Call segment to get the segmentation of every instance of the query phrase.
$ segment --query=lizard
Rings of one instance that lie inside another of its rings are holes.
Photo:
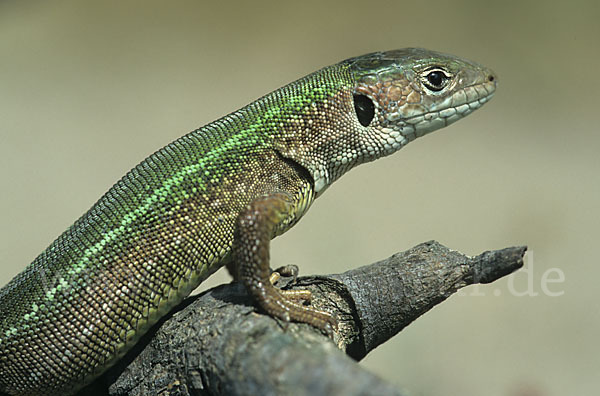
[[[0,391],[13,395],[41,395],[72,394],[96,378],[123,356],[151,326],[174,307],[216,270],[226,265],[262,311],[280,320],[304,322],[327,332],[335,330],[336,320],[330,313],[302,304],[273,285],[269,260],[270,240],[291,228],[334,181],[353,167],[392,154],[416,138],[457,121],[482,106],[495,93],[497,78],[492,70],[463,58],[418,48],[406,48],[357,56],[318,70],[176,140],[149,156],[120,179],[85,213],[30,264],[0,290]]]

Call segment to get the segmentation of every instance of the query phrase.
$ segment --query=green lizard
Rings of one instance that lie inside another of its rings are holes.
[[[157,151],[125,175],[97,203],[61,235],[24,270],[0,290],[0,391],[15,395],[52,395],[73,393],[105,371],[130,349],[144,332],[215,271],[226,264],[264,312],[287,321],[302,321],[329,332],[337,325],[330,314],[294,302],[270,283],[269,240],[292,227],[327,187],[352,167],[393,153],[416,138],[458,120],[487,102],[495,91],[497,79],[492,71],[472,62],[423,49],[405,49],[359,56],[324,68],[267,95],[241,109],[188,134]]]

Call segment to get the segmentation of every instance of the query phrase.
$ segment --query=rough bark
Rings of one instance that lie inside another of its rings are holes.
[[[376,263],[336,275],[303,277],[294,282],[287,280],[291,289],[309,289],[312,293],[314,306],[334,312],[338,319],[339,326],[332,339],[305,324],[281,322],[258,312],[241,286],[234,283],[220,286],[189,299],[160,323],[116,366],[96,382],[82,391],[80,395],[102,394],[117,395],[307,395],[333,394],[356,395],[400,395],[399,390],[363,369],[356,363],[376,347],[392,337],[417,318],[464,286],[477,283],[489,283],[522,267],[526,247],[515,247],[483,253],[475,257],[469,257],[430,241]]]

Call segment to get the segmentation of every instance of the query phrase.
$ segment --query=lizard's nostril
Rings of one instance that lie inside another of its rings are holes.
[[[489,74],[491,75],[488,76],[488,80],[489,82],[493,82],[495,79],[494,75]]]

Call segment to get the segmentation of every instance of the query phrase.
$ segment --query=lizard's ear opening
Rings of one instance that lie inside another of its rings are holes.
[[[354,105],[357,117],[361,125],[367,127],[371,122],[374,117],[375,113],[375,106],[373,102],[370,98],[365,95],[361,94],[354,94]]]

